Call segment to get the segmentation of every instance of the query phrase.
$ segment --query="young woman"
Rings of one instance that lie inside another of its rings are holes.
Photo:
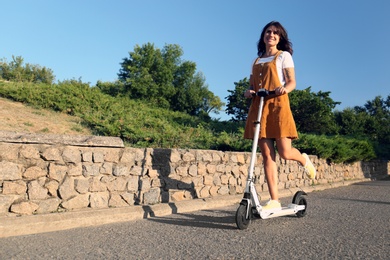
[[[278,193],[278,176],[276,162],[276,153],[275,144],[280,157],[286,160],[294,160],[303,165],[307,174],[310,178],[314,179],[316,175],[316,170],[312,163],[306,154],[301,154],[296,148],[292,147],[292,140],[298,138],[296,127],[290,107],[288,93],[294,90],[296,86],[294,67],[294,63],[292,57],[292,45],[288,38],[287,32],[281,24],[276,21],[272,21],[264,27],[259,40],[257,48],[258,49],[257,56],[252,66],[252,72],[250,78],[250,88],[243,95],[248,98],[253,98],[248,114],[244,136],[247,139],[253,139],[255,127],[253,123],[257,117],[260,98],[252,95],[262,88],[275,91],[275,95],[267,97],[265,99],[261,121],[259,140],[259,146],[263,158],[264,168],[271,199],[263,208],[263,210],[274,210],[281,209]]]

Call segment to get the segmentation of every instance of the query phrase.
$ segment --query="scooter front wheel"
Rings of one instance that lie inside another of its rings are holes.
[[[247,206],[247,205],[240,204],[236,212],[236,224],[238,228],[242,230],[248,228],[249,225],[251,220],[251,210],[248,212]],[[248,213],[247,215],[247,211]]]

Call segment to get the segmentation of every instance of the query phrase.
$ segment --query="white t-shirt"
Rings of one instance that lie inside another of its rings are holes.
[[[278,57],[276,61],[277,71],[279,79],[282,85],[286,84],[283,73],[283,69],[288,68],[294,68],[294,63],[292,57],[290,53],[286,51],[283,51]],[[276,56],[268,56],[270,57],[262,58],[258,59],[256,63],[256,64],[263,63],[271,62],[274,58]],[[252,65],[253,65],[255,61],[257,58],[252,62]],[[252,74],[252,66],[251,67],[251,76]]]

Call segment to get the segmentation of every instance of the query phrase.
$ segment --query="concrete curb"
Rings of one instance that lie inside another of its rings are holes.
[[[192,212],[199,210],[212,209],[230,206],[237,204],[241,201],[243,194],[238,195],[222,196],[217,197],[176,202],[152,205],[134,206],[122,208],[93,209],[59,213],[44,214],[16,217],[0,217],[0,238],[5,237],[18,236],[65,230],[77,228],[124,222],[155,217],[160,217],[172,214]],[[365,179],[363,180],[347,181],[338,183],[305,187],[304,190],[306,193],[344,186],[351,185],[351,184],[369,180]],[[292,196],[300,189],[298,188],[279,190],[279,194],[280,198]],[[259,194],[262,201],[269,199],[269,192],[263,192]]]

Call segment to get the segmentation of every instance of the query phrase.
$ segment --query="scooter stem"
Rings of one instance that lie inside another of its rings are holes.
[[[264,102],[264,97],[262,96],[260,96],[259,110],[256,121],[253,123],[256,124],[255,130],[252,147],[252,151],[250,163],[248,176],[248,180],[250,180],[253,178],[253,174],[254,168],[256,162],[257,156],[257,149],[259,136],[260,128],[260,119],[261,119]]]

